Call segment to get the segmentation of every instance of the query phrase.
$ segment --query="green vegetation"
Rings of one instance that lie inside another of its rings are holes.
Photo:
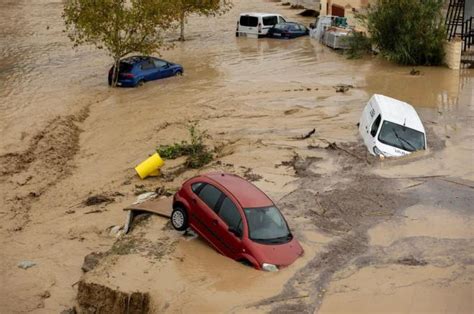
[[[204,139],[208,136],[206,131],[199,130],[197,122],[189,125],[188,129],[191,141],[183,141],[169,145],[160,145],[157,150],[158,154],[163,158],[168,159],[174,159],[183,156],[187,156],[186,162],[185,164],[187,168],[197,169],[207,164],[213,160],[213,154],[204,143]]]
[[[444,55],[443,42],[445,38],[445,32],[441,10],[444,2],[443,0],[376,0],[374,4],[370,7],[365,15],[361,16],[366,25],[371,37],[371,41],[381,53],[385,57],[389,60],[400,64],[411,65],[438,65],[442,63]]]
[[[229,10],[232,6],[231,0],[174,0],[174,3],[173,3],[175,11],[178,12],[178,18],[180,26],[180,34],[179,41],[185,41],[184,33],[184,29],[187,17],[192,14],[195,14],[209,16],[213,16],[223,14]]]
[[[149,54],[167,46],[163,40],[162,32],[172,27],[174,22],[178,18],[172,7],[173,0],[64,0],[63,16],[68,36],[73,43],[75,47],[86,44],[93,45],[100,49],[105,49],[114,61],[114,69],[118,69],[120,59],[131,53],[137,52],[144,54]],[[118,79],[118,71],[114,70],[112,85],[115,86]]]
[[[371,50],[372,45],[370,39],[364,33],[360,32],[353,32],[350,37],[349,35],[347,38],[349,46],[349,48],[345,52],[349,59],[357,59],[370,52]]]

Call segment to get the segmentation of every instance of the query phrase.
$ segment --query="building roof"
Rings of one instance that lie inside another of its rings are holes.
[[[273,205],[273,203],[269,197],[263,192],[254,185],[242,178],[236,175],[225,173],[214,172],[203,175],[205,176],[223,187],[236,198],[240,205],[244,208],[253,208],[264,207]]]
[[[374,94],[371,99],[379,106],[381,115],[383,119],[396,123],[400,125],[404,125],[408,127],[425,133],[425,130],[421,121],[415,109],[409,104],[405,102],[386,96],[378,94]]]

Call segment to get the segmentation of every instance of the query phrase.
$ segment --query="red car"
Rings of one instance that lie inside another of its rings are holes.
[[[256,268],[271,271],[276,271],[280,268],[292,264],[304,251],[300,244],[293,236],[285,219],[270,198],[255,186],[239,176],[225,173],[211,173],[199,176],[186,181],[174,196],[171,223],[176,230],[183,231],[190,227],[206,240],[220,253],[233,259]]]

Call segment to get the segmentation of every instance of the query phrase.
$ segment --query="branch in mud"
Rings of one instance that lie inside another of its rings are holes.
[[[323,138],[318,138],[318,140],[327,144],[328,145],[324,148],[326,149],[335,150],[339,150],[344,152],[359,160],[368,164],[371,164],[370,160],[367,159],[360,156],[355,153],[340,146],[334,142],[331,142]],[[308,144],[308,149],[320,148],[319,146],[309,145]]]

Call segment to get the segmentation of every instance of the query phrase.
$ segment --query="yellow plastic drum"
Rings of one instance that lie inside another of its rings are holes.
[[[155,176],[159,175],[159,169],[163,166],[164,162],[158,153],[155,153],[147,159],[134,168],[141,179],[144,179],[149,176]]]

